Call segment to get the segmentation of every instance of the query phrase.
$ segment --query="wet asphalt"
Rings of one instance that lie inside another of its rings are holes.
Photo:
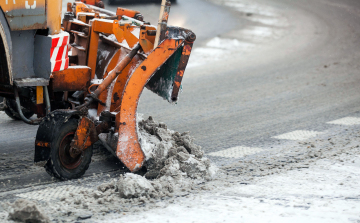
[[[298,129],[305,130],[323,131],[328,128],[326,122],[348,116],[360,116],[360,22],[360,2],[355,0],[345,0],[340,2],[333,0],[299,1],[275,0],[265,0],[261,3],[278,9],[289,22],[284,35],[278,39],[262,43],[261,46],[245,54],[236,54],[224,61],[209,62],[202,66],[190,68],[186,71],[183,84],[183,91],[177,105],[170,105],[155,95],[145,90],[140,102],[139,111],[167,124],[169,128],[180,132],[190,131],[207,153],[237,146],[253,146],[270,149],[272,145],[282,143],[282,141],[271,137]],[[8,118],[0,112],[0,192],[7,191],[32,185],[55,183],[42,168],[33,166],[34,140],[37,128]],[[205,1],[197,0],[180,0],[172,7],[169,23],[192,29],[198,37],[195,47],[203,47],[207,40],[217,36],[227,38],[231,35],[241,39],[235,32],[254,24],[246,20],[243,13]],[[95,159],[86,175],[101,172],[111,172],[123,167],[105,151],[96,150]],[[160,4],[149,3],[123,6],[141,11],[147,21],[156,24]],[[114,10],[117,6],[106,6],[110,10]]]

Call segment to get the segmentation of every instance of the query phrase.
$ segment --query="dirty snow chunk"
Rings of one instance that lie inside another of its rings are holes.
[[[25,222],[38,223],[46,223],[50,222],[50,219],[44,214],[43,214],[41,209],[39,209],[35,203],[31,201],[24,199],[17,199],[13,204],[9,204],[10,208],[9,215],[10,220]]]
[[[155,190],[151,183],[146,178],[139,175],[134,174],[130,173],[128,173],[123,176],[120,176],[120,177],[116,185],[117,185],[117,189],[120,195],[120,197],[125,198],[138,198],[146,195],[154,191]]]
[[[185,173],[186,173],[188,177],[193,178],[198,178],[206,175],[207,168],[205,163],[200,160],[194,158],[189,156],[189,158],[188,159],[183,161],[180,166],[181,166],[180,169],[181,170]],[[180,154],[176,155],[179,156]]]
[[[194,139],[188,132],[180,133],[169,130],[165,124],[154,121],[151,116],[146,120],[140,120],[138,131],[141,141],[142,148],[146,157],[146,165],[148,172],[144,175],[148,178],[160,178],[165,176],[174,178],[175,181],[181,181],[184,176],[190,179],[199,179],[206,180],[211,179],[215,169],[210,170],[210,162],[207,158],[203,158],[204,152],[201,147],[194,143]]]

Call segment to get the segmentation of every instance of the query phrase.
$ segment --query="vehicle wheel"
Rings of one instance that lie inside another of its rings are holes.
[[[52,137],[50,145],[50,158],[45,166],[46,171],[52,176],[57,178],[61,180],[66,180],[75,179],[79,178],[84,175],[90,164],[93,151],[92,145],[76,157],[74,158],[70,156],[70,144],[74,136],[78,126],[78,119],[69,119],[68,121],[58,125],[56,129],[56,133],[52,134]]]
[[[5,106],[4,108],[4,112],[11,118],[15,120],[21,120],[21,118],[18,112],[17,113],[17,108],[16,101],[12,99],[7,99],[5,97],[3,102]],[[32,117],[34,114],[34,112],[30,111],[27,109],[23,107],[22,106],[22,111],[25,117],[28,118]]]

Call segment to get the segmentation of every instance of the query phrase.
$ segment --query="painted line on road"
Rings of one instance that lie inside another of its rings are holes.
[[[226,149],[221,151],[214,152],[207,154],[210,156],[222,157],[229,158],[240,158],[248,155],[252,155],[260,152],[264,150],[263,149],[254,147],[250,147],[236,146],[238,147],[234,147]]]
[[[273,138],[279,139],[296,140],[305,140],[316,136],[320,134],[323,134],[323,132],[311,131],[301,130],[298,130],[291,132],[276,136],[272,137]]]
[[[332,121],[326,123],[328,124],[330,124],[345,125],[349,126],[354,125],[359,125],[360,123],[360,118],[358,117],[346,117],[344,118],[339,119]]]
[[[35,200],[44,201],[58,200],[62,198],[66,198],[71,197],[82,192],[90,193],[94,191],[92,190],[87,188],[75,186],[67,185],[69,186],[61,186],[49,188],[44,189],[25,193],[22,193],[15,196],[17,196],[23,198]]]

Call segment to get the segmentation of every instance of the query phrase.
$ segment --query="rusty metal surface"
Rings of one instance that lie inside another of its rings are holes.
[[[108,75],[104,80],[98,87],[94,92],[94,95],[97,97],[110,85],[131,61],[140,49],[141,47],[139,43],[126,57],[124,57]]]
[[[171,7],[171,4],[168,0],[165,5],[164,12],[162,16],[161,23],[159,25],[161,26],[160,37],[160,42],[165,39],[165,37],[167,30],[167,25],[170,11]]]
[[[86,91],[89,86],[90,86],[91,74],[91,69],[88,67],[83,67],[71,66],[67,69],[62,71],[54,72],[53,72],[51,76],[51,80],[50,84],[54,92],[61,91]]]
[[[97,136],[98,135],[91,132],[96,132],[95,124],[88,118],[87,117],[83,117],[80,121],[77,129],[75,133],[74,137],[71,142],[69,153],[70,151],[70,156],[74,158],[76,157],[98,140]]]
[[[185,41],[185,43],[183,49],[178,68],[175,78],[173,86],[173,88],[171,96],[171,100],[174,102],[176,102],[178,98],[178,95],[180,90],[181,84],[185,70],[189,60],[193,45],[194,41],[195,41],[196,37],[194,33],[189,33],[189,35]]]
[[[125,8],[118,7],[117,10],[116,15],[119,16],[126,16],[136,19],[143,16],[141,14],[139,11],[127,9]]]
[[[9,24],[11,30],[20,30],[43,29],[47,29],[46,4],[46,0],[18,0],[16,1],[1,1],[0,5],[4,12]],[[59,0],[50,0],[53,1],[61,1]]]
[[[140,146],[136,128],[137,128],[136,115],[138,104],[141,94],[146,84],[158,68],[163,65],[180,46],[176,40],[165,40],[143,61],[129,78],[127,82],[121,98],[121,104],[119,110],[122,111],[116,114],[116,128],[119,132],[119,136],[116,153],[118,157],[132,172],[140,169],[145,161],[145,158]]]

